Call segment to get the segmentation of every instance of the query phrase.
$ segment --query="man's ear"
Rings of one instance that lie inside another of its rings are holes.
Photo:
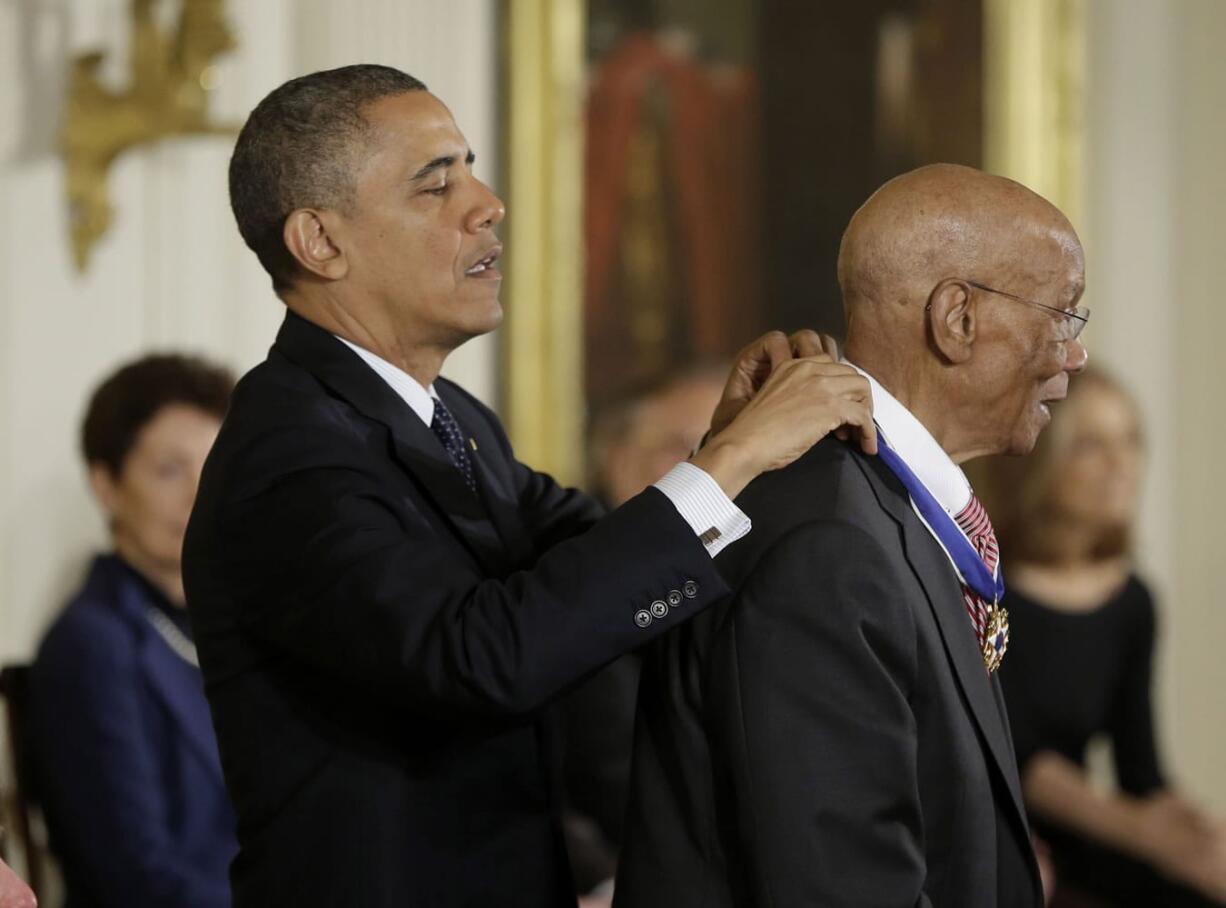
[[[953,363],[963,363],[970,358],[977,328],[974,301],[970,286],[962,281],[949,279],[941,282],[932,291],[925,309],[929,330],[934,344],[947,360]]]
[[[283,227],[283,239],[288,250],[303,269],[326,280],[337,280],[344,277],[348,270],[347,258],[329,230],[332,213],[313,209],[297,209],[288,216]]]

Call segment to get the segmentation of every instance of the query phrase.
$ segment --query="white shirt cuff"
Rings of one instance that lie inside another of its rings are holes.
[[[681,462],[654,484],[673,504],[703,543],[709,555],[713,558],[728,545],[746,535],[752,528],[751,520],[728,497],[712,477],[703,470],[688,462]]]

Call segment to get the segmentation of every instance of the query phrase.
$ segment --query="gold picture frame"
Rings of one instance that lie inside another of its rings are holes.
[[[984,0],[985,169],[1020,181],[1061,208],[1084,238],[1084,179],[1086,0]]]
[[[581,482],[584,464],[583,336],[582,332],[583,250],[582,212],[584,33],[587,5],[581,0],[503,0],[500,11],[503,37],[503,168],[509,215],[507,227],[510,266],[502,289],[508,315],[502,334],[501,384],[504,415],[518,458],[568,484]]]

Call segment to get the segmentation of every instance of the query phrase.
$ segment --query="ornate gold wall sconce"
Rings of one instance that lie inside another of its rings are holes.
[[[166,137],[197,134],[231,135],[237,127],[212,123],[208,119],[208,94],[217,85],[213,60],[237,46],[223,13],[224,0],[183,0],[174,28],[162,29],[154,17],[157,0],[133,0],[131,9],[130,86],[120,91],[110,89],[100,80],[98,71],[105,55],[99,51],[74,57],[69,76],[61,143],[66,170],[66,187],[72,248],[78,272],[84,272],[94,246],[114,220],[107,179],[112,163],[125,151]]]

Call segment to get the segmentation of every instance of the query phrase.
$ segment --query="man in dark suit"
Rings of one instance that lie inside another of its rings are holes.
[[[645,658],[629,823],[614,904],[635,908],[757,906],[933,906],[1033,908],[1042,901],[996,669],[1007,642],[1007,617],[997,607],[999,572],[991,525],[957,464],[981,454],[1028,451],[1087,354],[1076,338],[1089,313],[1075,308],[1084,283],[1082,252],[1074,230],[1056,208],[1016,183],[962,167],[936,164],[887,182],[855,215],[844,236],[838,268],[848,322],[847,356],[870,377],[881,444],[875,458],[828,438],[786,469],[758,478],[738,500],[755,529],[716,560],[735,595],[656,643]]]
[[[791,359],[786,338],[767,339],[742,357],[720,409],[721,425],[701,452],[603,520],[592,501],[517,462],[495,414],[437,373],[452,348],[499,325],[499,199],[470,172],[473,156],[447,109],[413,78],[384,66],[354,66],[294,79],[260,102],[240,134],[230,168],[231,200],[242,235],[261,259],[289,313],[267,360],[242,380],[206,468],[184,548],[185,582],[229,791],[237,809],[240,852],[231,871],[236,906],[574,906],[574,892],[556,821],[546,704],[583,676],[722,598],[727,589],[711,564],[714,552],[749,529],[731,500],[756,473],[783,465],[841,424],[859,426],[869,450],[874,442],[866,381],[825,356]],[[753,379],[771,370],[772,357],[780,362],[755,394]]]

